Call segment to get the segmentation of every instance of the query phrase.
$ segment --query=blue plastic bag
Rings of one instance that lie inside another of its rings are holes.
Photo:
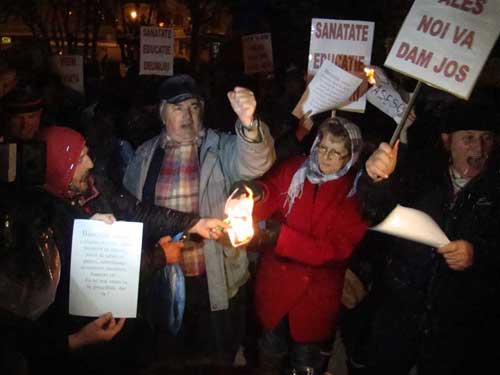
[[[181,327],[182,323],[185,306],[185,280],[182,270],[178,264],[167,264],[163,268],[157,281],[155,291],[152,297],[157,301],[152,301],[156,311],[155,318],[156,322],[160,327],[168,329],[173,335],[177,335]],[[172,241],[179,241],[182,237],[182,232],[172,238]]]

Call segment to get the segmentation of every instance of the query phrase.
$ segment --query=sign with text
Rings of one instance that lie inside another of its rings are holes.
[[[371,66],[375,69],[376,85],[372,86],[367,92],[367,101],[390,117],[398,124],[401,120],[406,109],[407,105],[402,98],[398,91],[394,87],[392,83],[381,68]]]
[[[81,93],[84,93],[83,57],[78,55],[56,55],[52,57],[53,64],[55,71],[62,77],[63,84]]]
[[[173,75],[174,46],[174,29],[166,28],[141,26],[140,53],[140,75],[152,75],[169,76]]]
[[[263,73],[272,72],[274,69],[273,60],[272,41],[270,33],[263,33],[259,34],[255,34],[244,36],[242,38],[244,65],[245,74]]]
[[[309,80],[316,74],[325,60],[329,60],[348,72],[363,72],[364,65],[370,65],[374,32],[374,22],[325,19],[313,18],[311,26],[311,34],[309,51],[308,72]],[[348,105],[338,109],[347,111],[360,112],[364,112],[366,105],[366,96],[357,90],[351,99],[352,102]]]
[[[98,220],[74,220],[71,259],[69,313],[73,315],[95,317],[110,311],[114,317],[135,318],[137,311],[138,291],[142,238],[143,224],[130,222],[116,222],[110,225]]]
[[[500,0],[416,0],[413,5],[403,24],[386,60],[385,66],[414,78],[430,84],[464,99],[468,99],[485,62],[500,33]]]

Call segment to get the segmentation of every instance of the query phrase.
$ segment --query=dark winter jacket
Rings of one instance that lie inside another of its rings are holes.
[[[372,292],[354,312],[363,322],[368,322],[359,340],[355,343],[353,357],[357,362],[382,365],[397,360],[403,362],[437,360],[441,368],[459,368],[463,359],[474,359],[474,353],[486,356],[485,337],[493,332],[498,324],[500,281],[500,183],[499,164],[492,159],[488,169],[464,186],[453,203],[451,182],[448,174],[447,159],[434,155],[428,159],[419,154],[412,159],[402,149],[396,172],[386,181],[374,184],[366,175],[360,182],[360,192],[365,214],[374,224],[384,218],[397,203],[424,211],[436,221],[451,241],[460,239],[470,242],[474,248],[474,264],[464,271],[455,271],[449,268],[444,259],[434,248],[414,242],[386,235],[384,248],[369,256],[378,259],[378,269],[374,268]]]

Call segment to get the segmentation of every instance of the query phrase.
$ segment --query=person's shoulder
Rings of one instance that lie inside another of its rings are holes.
[[[302,164],[307,158],[307,156],[303,155],[297,155],[287,159],[280,163],[282,164],[283,168],[291,168],[291,169],[300,167]]]
[[[148,152],[158,144],[159,139],[159,135],[156,136],[147,140],[137,147],[136,154],[137,155],[144,154],[142,153]]]
[[[297,171],[307,158],[307,156],[301,155],[297,155],[284,160],[280,162],[275,164],[272,168],[274,170],[278,170],[280,173],[285,174],[293,174]]]

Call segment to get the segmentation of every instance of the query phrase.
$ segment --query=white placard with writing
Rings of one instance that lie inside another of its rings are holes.
[[[385,219],[379,224],[370,229],[395,236],[425,244],[437,248],[441,247],[450,242],[447,236],[432,218],[427,214],[419,210],[399,205],[398,204]]]
[[[326,59],[317,73],[308,85],[304,93],[292,113],[295,116],[300,119],[306,112],[311,111],[310,116],[326,111],[338,108],[346,103],[362,82],[361,79],[347,72]]]
[[[84,88],[83,57],[78,55],[56,55],[52,57],[53,65],[55,70],[61,77],[63,84],[81,93],[84,93]]]
[[[468,99],[485,62],[500,33],[500,0],[416,0],[413,5],[403,24],[386,60],[385,66],[432,85],[464,99]]]
[[[343,69],[350,72],[362,72],[364,65],[369,65],[371,60],[372,49],[374,30],[374,22],[342,20],[312,18],[308,65],[308,77],[314,76],[321,66],[323,62],[328,60],[334,63]],[[366,96],[355,92],[352,99],[352,103],[340,109],[349,111],[360,112],[364,112],[366,105]]]
[[[114,317],[135,318],[137,312],[138,290],[143,224],[132,222],[116,222],[111,225],[97,220],[74,220],[71,261],[69,313],[74,315],[95,317],[110,311]]]
[[[244,63],[244,68],[245,74],[263,73],[272,72],[274,69],[273,60],[272,41],[270,33],[262,33],[260,34],[255,34],[243,36],[242,40]]]
[[[140,75],[152,75],[169,76],[173,75],[173,68],[174,52],[173,48],[174,38],[174,30],[169,28],[142,26],[141,28],[140,51]]]
[[[375,71],[376,85],[372,86],[367,92],[367,101],[392,118],[399,124],[403,115],[407,105],[401,97],[401,96],[395,88],[390,80],[381,68],[372,66]]]

